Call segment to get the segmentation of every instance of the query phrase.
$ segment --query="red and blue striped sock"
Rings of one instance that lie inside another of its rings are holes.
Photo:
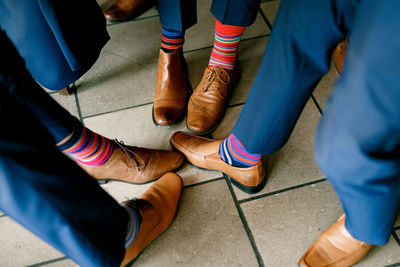
[[[58,146],[61,151],[68,154],[74,158],[79,162],[85,165],[96,166],[100,166],[107,162],[111,155],[113,150],[113,145],[111,140],[91,131],[84,126],[81,131],[75,131],[70,139],[65,143],[59,146]]]
[[[241,142],[237,139],[233,133],[222,141],[220,145],[219,152],[220,158],[225,162],[230,165],[238,167],[250,167],[255,165],[261,161],[261,154],[254,154],[250,153],[246,150]]]
[[[179,49],[183,46],[184,42],[184,32],[181,32],[172,30],[168,30],[163,28],[162,32],[162,36],[161,47],[165,52],[169,53]]]
[[[245,27],[234,26],[221,24],[218,20],[216,20],[215,29],[215,37],[213,49],[210,58],[208,67],[219,66],[223,68],[232,70],[235,65],[237,55],[237,51],[240,41],[242,35],[245,29]]]
[[[125,247],[126,249],[132,245],[136,238],[140,228],[140,222],[139,217],[136,210],[128,205],[121,205],[127,210],[129,217],[129,221],[127,229],[127,233],[125,241]]]

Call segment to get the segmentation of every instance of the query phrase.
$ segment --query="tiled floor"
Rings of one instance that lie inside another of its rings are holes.
[[[314,162],[313,151],[314,132],[321,116],[319,107],[323,108],[337,75],[333,68],[323,79],[314,93],[314,99],[309,101],[289,141],[281,151],[263,159],[268,171],[268,181],[265,189],[255,195],[248,195],[238,190],[227,181],[220,172],[199,170],[187,164],[178,172],[183,177],[185,186],[182,201],[175,221],[168,231],[150,245],[136,261],[136,266],[296,266],[297,260],[319,234],[338,218],[342,212],[339,202],[332,189]],[[168,138],[177,130],[185,130],[184,122],[167,129],[154,127],[151,118],[152,103],[155,89],[156,70],[161,28],[157,11],[154,7],[135,20],[107,26],[111,39],[103,50],[97,63],[85,76],[76,83],[76,92],[70,96],[51,95],[88,127],[108,137],[121,139],[124,143],[154,148],[171,149]],[[213,138],[222,138],[229,134],[241,110],[256,73],[268,39],[279,1],[262,2],[256,22],[246,30],[239,51],[242,69],[242,78],[235,90],[224,120],[212,134]],[[11,219],[0,212],[0,266],[77,266],[73,262],[23,228]],[[198,0],[199,23],[187,32],[184,50],[189,67],[191,84],[195,87],[200,80],[208,59],[213,41],[214,19],[209,11],[211,0]],[[386,246],[374,248],[359,266],[400,266],[400,218],[398,218],[391,238]],[[102,187],[119,201],[137,196],[150,186],[138,186],[112,182]],[[103,9],[109,6],[112,1],[104,0],[98,2]]]

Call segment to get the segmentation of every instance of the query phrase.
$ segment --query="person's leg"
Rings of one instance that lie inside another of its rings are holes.
[[[371,245],[383,245],[389,239],[400,201],[400,108],[399,103],[400,95],[398,70],[400,66],[400,41],[397,37],[400,20],[399,14],[400,4],[395,1],[377,1],[367,0],[361,2],[355,14],[355,21],[350,30],[348,52],[343,75],[336,85],[330,98],[318,129],[316,143],[316,161],[327,176],[343,205],[345,216],[327,230],[310,248],[302,258],[303,266],[324,266],[328,263],[349,266],[354,264],[365,256]]]
[[[82,266],[117,266],[124,265],[134,260],[148,244],[168,228],[174,218],[182,190],[182,180],[178,175],[171,173],[166,174],[149,188],[140,198],[123,203],[123,208],[91,178],[69,159],[54,147],[51,135],[19,97],[14,88],[23,87],[33,88],[38,86],[25,71],[23,62],[12,45],[0,30],[0,48],[3,53],[0,65],[0,120],[4,128],[0,133],[0,209]]]
[[[196,5],[196,0],[176,0],[172,1],[164,0],[158,0],[158,7],[162,26],[161,49],[160,49],[157,75],[156,90],[154,99],[153,114],[153,122],[158,126],[167,126],[179,122],[185,115],[187,99],[191,90],[190,84],[188,78],[188,71],[186,62],[183,55],[183,47],[185,31],[197,22]]]
[[[2,31],[0,34],[0,45],[2,53],[2,59],[0,63],[0,119],[2,126],[0,133],[0,209],[82,266],[119,266],[124,254],[124,243],[128,221],[127,213],[106,193],[98,185],[96,181],[85,173],[55,147],[51,135],[38,119],[18,96],[16,88],[38,86],[29,76],[23,67],[23,63]]]
[[[316,148],[316,155],[317,161],[333,185],[343,204],[346,215],[346,226],[354,237],[368,243],[380,245],[385,244],[389,237],[396,213],[400,198],[400,107],[399,102],[400,96],[399,81],[400,77],[396,70],[400,68],[400,41],[396,36],[400,23],[398,12],[400,5],[397,1],[379,2],[365,1],[357,11],[356,22],[351,31],[346,67],[343,74],[327,104],[326,110],[319,127]]]
[[[339,41],[343,39],[352,21],[352,15],[357,1],[335,1],[335,6],[324,1],[311,0],[303,1],[291,1],[283,0],[279,9],[271,36],[257,75],[243,109],[234,127],[233,132],[242,143],[246,149],[252,153],[271,154],[279,150],[287,141],[304,107],[316,85],[322,77],[329,69],[332,51]]]
[[[208,141],[184,134],[174,135],[171,140],[172,144],[196,165],[205,168],[217,169],[229,175],[234,183],[241,189],[247,192],[253,193],[262,189],[265,183],[265,178],[261,163],[259,159],[261,154],[272,154],[281,148],[288,139],[301,112],[320,78],[328,71],[330,63],[330,56],[337,43],[346,35],[348,27],[352,22],[352,15],[356,1],[335,1],[336,7],[317,0],[297,0],[293,1],[283,0],[281,4],[269,42],[256,78],[239,118],[234,127],[232,134],[224,140],[215,141],[211,146]],[[195,155],[202,155],[203,160],[194,160]],[[213,161],[212,165],[205,161]]]
[[[259,8],[260,0],[244,1],[213,0],[211,11],[216,18],[214,43],[208,66],[205,70],[203,77],[190,99],[188,105],[187,128],[191,131],[197,134],[206,134],[213,131],[223,117],[227,100],[240,74],[237,52],[241,37],[244,32],[246,27],[251,25],[255,19]]]

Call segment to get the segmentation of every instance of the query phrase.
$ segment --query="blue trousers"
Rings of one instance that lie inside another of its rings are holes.
[[[255,21],[261,0],[213,0],[211,8],[211,11],[216,18],[223,24],[248,27]],[[177,31],[184,31],[197,23],[197,17],[196,0],[157,0],[161,23],[164,28]]]
[[[109,39],[106,29],[106,22],[101,10],[95,0],[88,0],[84,1],[74,0],[0,0],[0,28],[5,31],[26,62],[26,67],[30,72],[33,78],[48,89],[59,90],[74,82],[84,74],[94,63],[97,59],[101,49]]]
[[[333,49],[345,36],[349,36],[349,46],[343,75],[334,87],[318,129],[316,141],[316,160],[336,191],[346,214],[346,228],[354,237],[367,243],[379,245],[386,243],[390,235],[400,200],[400,39],[397,32],[400,27],[400,1],[348,0],[282,0],[268,45],[251,91],[233,131],[251,153],[271,154],[279,150],[287,141],[299,116],[316,85],[329,68]]]
[[[0,139],[0,210],[20,223],[44,240],[56,248],[81,266],[119,266],[124,256],[125,250],[124,246],[126,231],[128,223],[128,216],[125,210],[97,184],[97,182],[67,157],[57,150],[53,136],[43,124],[40,118],[40,111],[32,111],[32,104],[29,99],[31,95],[41,95],[42,90],[32,79],[25,69],[23,61],[14,47],[4,33],[0,30],[0,49],[1,53],[0,70],[0,120],[1,124]],[[49,100],[53,100],[48,95],[44,94]],[[42,102],[43,106],[48,102]]]

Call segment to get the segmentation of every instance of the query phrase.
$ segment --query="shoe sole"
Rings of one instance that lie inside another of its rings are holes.
[[[247,186],[235,180],[235,179],[221,171],[223,174],[224,178],[226,178],[230,180],[232,184],[236,186],[239,189],[246,193],[250,194],[254,194],[259,192],[265,187],[267,178],[266,180],[265,176],[263,180],[259,185],[255,186]],[[219,170],[210,169],[206,169],[195,165],[188,161],[185,156],[186,163],[187,162],[192,166],[198,169],[205,171],[219,171]],[[172,144],[170,140],[170,144],[173,149],[174,150],[178,152],[179,152]]]

